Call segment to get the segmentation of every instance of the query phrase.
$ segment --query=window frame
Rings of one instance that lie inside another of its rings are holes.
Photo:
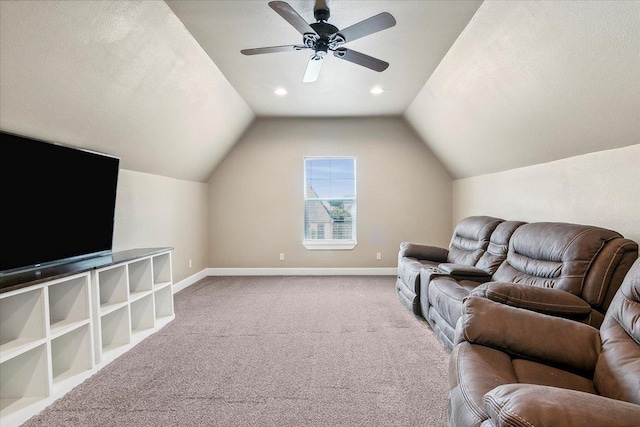
[[[302,244],[309,250],[353,250],[357,245],[357,160],[355,156],[304,156],[303,161],[303,218],[303,239]],[[323,197],[313,198],[307,197],[307,161],[310,160],[327,160],[340,159],[348,159],[353,161],[354,198],[329,198]],[[306,232],[306,207],[309,200],[325,201],[338,200],[347,200],[353,203],[353,208],[351,213],[352,239],[307,239]]]

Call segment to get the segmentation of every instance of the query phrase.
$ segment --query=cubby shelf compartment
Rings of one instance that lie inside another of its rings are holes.
[[[45,400],[49,395],[51,385],[47,360],[47,345],[44,343],[36,347],[24,352],[13,358],[0,364],[0,417],[4,426],[5,421],[9,425],[19,421],[11,421],[17,418],[20,422],[21,412]]]
[[[153,285],[155,290],[158,290],[164,287],[172,284],[172,273],[171,260],[170,253],[165,253],[153,257]]]
[[[52,372],[54,388],[65,388],[64,384],[76,382],[79,378],[84,379],[85,375],[91,373],[93,366],[93,349],[91,343],[91,324],[86,324],[56,338],[51,341],[52,365]]]
[[[126,346],[131,343],[130,330],[130,320],[128,307],[124,306],[101,317],[100,322],[101,345],[102,361],[108,360],[109,361],[121,354],[121,350],[126,350]]]
[[[128,293],[127,272],[126,263],[118,266],[97,271],[97,281],[99,292],[99,299],[100,315],[103,315],[127,305],[128,303]]]
[[[151,258],[146,258],[128,264],[129,289],[130,301],[132,301],[140,297],[145,296],[151,293],[153,289]]]
[[[34,289],[20,290],[0,295],[0,351],[0,363],[10,359],[43,343],[46,338],[46,320],[44,287],[40,286]]]
[[[88,324],[91,318],[91,306],[89,282],[89,273],[73,279],[59,281],[47,286],[49,307],[49,315],[51,338],[56,338],[56,337]]]
[[[138,341],[150,334],[149,332],[153,331],[155,326],[154,307],[154,299],[152,294],[150,294],[145,297],[131,303],[130,307],[131,323],[131,330],[134,341]]]
[[[172,290],[170,286],[167,286],[155,292],[154,296],[155,300],[155,314],[156,322],[157,326],[162,326],[175,318],[174,311]]]

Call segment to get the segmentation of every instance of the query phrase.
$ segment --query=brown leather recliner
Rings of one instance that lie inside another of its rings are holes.
[[[602,322],[604,313],[630,267],[638,256],[638,245],[614,231],[594,226],[554,222],[526,223],[516,228],[509,240],[509,249],[504,260],[487,283],[479,284],[462,281],[450,276],[435,276],[427,286],[427,297],[429,301],[429,320],[442,341],[450,350],[453,346],[456,324],[460,317],[464,299],[469,295],[480,296],[519,307],[570,318],[598,327]]]
[[[397,274],[396,289],[403,304],[417,315],[421,315],[419,297],[421,292],[420,271],[425,268],[435,268],[444,263],[462,267],[462,266],[473,267],[484,253],[489,245],[489,239],[495,228],[504,220],[488,216],[473,216],[462,219],[456,226],[449,245],[449,249],[411,242],[402,242],[399,248]]]
[[[495,302],[483,297],[473,296],[466,299],[456,336],[457,343],[450,356],[449,373],[450,392],[449,399],[449,425],[453,427],[530,426],[560,426],[564,427],[585,426],[631,427],[640,425],[640,260],[636,260],[610,305],[600,330],[585,324],[560,317],[547,315]]]

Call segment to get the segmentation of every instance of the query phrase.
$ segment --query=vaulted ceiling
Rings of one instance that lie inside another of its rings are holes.
[[[481,4],[480,0],[438,1],[350,1],[328,0],[330,16],[327,22],[342,29],[383,12],[390,13],[397,22],[395,26],[343,44],[348,48],[388,62],[389,66],[384,72],[378,72],[328,55],[323,61],[318,80],[312,83],[303,83],[303,76],[312,51],[307,50],[273,53],[251,56],[241,55],[241,49],[269,46],[302,45],[303,36],[289,23],[268,6],[267,1],[192,1],[170,0],[166,2],[240,95],[258,116],[334,116],[402,115],[414,99]],[[305,22],[314,24],[314,0],[295,0],[287,2]],[[287,89],[288,95],[280,97],[273,94],[276,88]],[[375,86],[386,91],[376,97],[369,92]]]
[[[640,129],[640,2],[602,1],[545,2],[529,1],[351,1],[329,0],[330,22],[340,29],[382,12],[392,13],[397,25],[346,44],[347,47],[391,63],[387,70],[379,73],[332,56],[326,57],[317,82],[301,82],[310,51],[297,51],[251,56],[241,55],[240,49],[301,43],[301,34],[263,1],[146,1],[31,2],[4,0],[0,2],[0,129],[101,151],[121,157],[123,168],[182,179],[205,182],[257,116],[359,116],[402,115],[449,171],[453,179],[479,175],[637,143]],[[293,0],[288,3],[308,22],[313,22],[314,0]],[[384,93],[374,96],[368,91],[378,85]],[[276,87],[288,90],[284,97],[273,94]]]

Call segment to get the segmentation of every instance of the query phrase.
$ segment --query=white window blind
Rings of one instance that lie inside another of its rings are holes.
[[[309,249],[352,249],[356,244],[356,162],[354,157],[305,157],[304,161],[305,215],[304,244]]]

